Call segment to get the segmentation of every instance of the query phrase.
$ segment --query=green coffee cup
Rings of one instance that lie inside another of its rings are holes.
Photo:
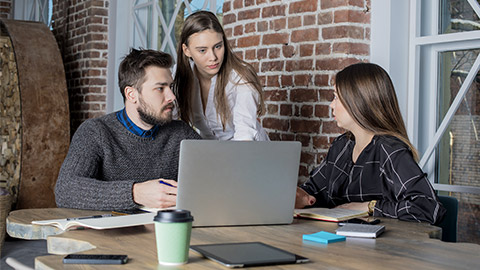
[[[180,265],[188,262],[188,258],[193,217],[189,210],[168,210],[158,211],[154,218],[158,263],[164,265]]]

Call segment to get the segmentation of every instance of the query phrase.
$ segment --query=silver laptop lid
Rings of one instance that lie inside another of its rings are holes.
[[[181,142],[178,181],[177,209],[189,209],[194,217],[193,226],[217,226],[240,225],[269,224],[290,224],[293,220],[293,215],[300,158],[301,144],[297,142],[275,141],[225,141],[203,140],[185,140]]]

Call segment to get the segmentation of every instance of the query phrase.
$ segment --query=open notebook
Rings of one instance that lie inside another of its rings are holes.
[[[32,224],[37,225],[49,225],[57,227],[62,230],[65,230],[76,227],[83,227],[95,229],[106,229],[126,227],[142,225],[149,224],[153,223],[155,213],[141,213],[143,214],[125,215],[114,216],[108,215],[101,215],[86,217],[82,217],[63,219],[42,220],[38,221],[32,221]]]

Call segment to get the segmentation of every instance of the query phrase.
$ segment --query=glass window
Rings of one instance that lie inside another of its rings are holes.
[[[408,99],[407,125],[421,156],[420,165],[441,195],[454,196],[459,202],[457,241],[480,243],[480,231],[477,223],[480,218],[480,168],[480,22],[480,0],[411,0],[409,8],[410,28],[409,32]]]
[[[471,5],[465,0],[441,0],[440,14],[440,21],[439,34],[453,33],[458,32],[471,31],[476,30],[480,30],[480,22],[478,14],[476,14]]]
[[[480,187],[480,73],[476,73],[476,77],[462,100],[447,129],[437,147],[436,155],[437,179],[438,183],[442,184]],[[439,53],[439,64],[438,113],[438,119],[442,120],[458,93],[466,77],[480,53],[480,49],[470,50],[448,51]],[[472,227],[475,228],[480,212],[480,194],[462,193],[442,192],[442,194],[456,197],[459,201],[459,220],[458,241],[467,242],[480,242],[480,230],[471,231]]]

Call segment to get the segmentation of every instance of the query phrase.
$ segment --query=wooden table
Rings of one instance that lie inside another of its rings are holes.
[[[386,226],[386,232],[376,239],[349,238],[345,241],[326,245],[302,240],[302,235],[322,231],[334,232],[337,227],[336,223],[297,219],[290,225],[254,226],[193,228],[191,244],[199,244],[258,241],[307,257],[312,262],[304,264],[263,267],[257,269],[370,269],[478,269],[480,265],[480,245],[465,243],[447,243],[430,237],[438,237],[442,234],[440,228],[423,223],[404,222],[392,219],[382,218],[382,224]],[[153,224],[119,229],[103,230],[80,230],[68,231],[58,235],[51,235],[47,237],[48,252],[56,255],[42,256],[35,259],[35,269],[105,269],[101,266],[72,265],[64,266],[62,262],[63,254],[73,253],[120,254],[128,254],[130,261],[124,266],[114,266],[110,268],[137,269],[164,269],[156,262],[156,250]],[[8,233],[16,238],[21,235],[10,230],[13,228],[26,228],[31,227],[32,231],[39,231],[38,226],[29,224],[33,219],[49,219],[78,216],[80,210],[62,209],[32,209],[12,211],[7,220]],[[226,269],[226,268],[191,251],[189,255],[189,263],[176,269]],[[80,212],[83,216],[101,213],[97,211]]]

